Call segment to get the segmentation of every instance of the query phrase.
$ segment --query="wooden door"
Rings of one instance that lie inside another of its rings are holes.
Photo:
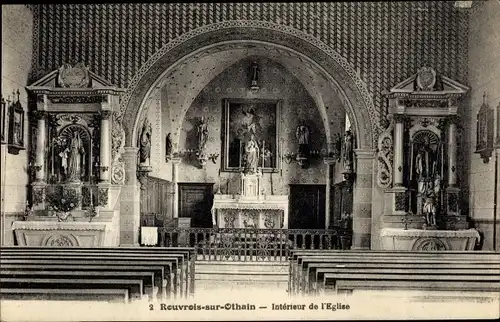
[[[212,227],[211,209],[213,202],[213,183],[179,183],[179,217],[187,217],[191,218],[191,227],[210,228]]]
[[[289,229],[325,229],[325,199],[326,189],[325,185],[316,185],[295,184],[290,185],[289,218]]]

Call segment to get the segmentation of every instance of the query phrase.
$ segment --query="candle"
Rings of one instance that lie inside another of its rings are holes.
[[[264,169],[264,165],[265,149],[265,140],[263,140],[262,145],[262,169]]]
[[[93,195],[91,187],[89,190],[90,196],[90,204],[92,207],[93,203]]]

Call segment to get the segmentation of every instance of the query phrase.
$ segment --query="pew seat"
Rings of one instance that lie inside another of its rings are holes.
[[[144,294],[142,280],[126,279],[111,279],[107,280],[82,278],[73,279],[59,278],[43,278],[27,277],[23,278],[19,277],[0,277],[0,282],[3,288],[12,289],[16,288],[27,289],[31,288],[32,289],[126,289],[128,292],[128,297],[131,299],[142,299]]]
[[[6,288],[2,287],[0,290],[0,295],[3,300],[41,300],[46,301],[46,300],[69,301],[102,301],[128,303],[129,299],[129,291],[126,289],[62,289],[26,288]]]

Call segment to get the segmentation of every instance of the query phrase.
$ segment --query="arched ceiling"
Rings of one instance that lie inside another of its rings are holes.
[[[174,142],[178,137],[184,116],[194,100],[207,84],[228,67],[249,56],[262,56],[276,61],[282,65],[301,82],[315,102],[322,118],[328,143],[332,143],[333,134],[343,130],[333,121],[339,117],[338,110],[342,109],[344,105],[336,87],[325,78],[320,70],[294,53],[277,47],[264,44],[248,43],[233,43],[214,47],[196,53],[185,59],[179,64],[162,75],[157,81],[155,86],[156,90],[163,89],[168,98],[168,107],[171,111]],[[143,104],[147,103],[155,94],[154,90],[149,93]]]

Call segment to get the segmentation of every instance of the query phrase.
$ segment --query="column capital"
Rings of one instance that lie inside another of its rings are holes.
[[[46,119],[47,117],[47,111],[43,110],[35,110],[31,112],[31,113],[35,120]]]
[[[175,157],[171,159],[171,161],[173,165],[177,165],[181,163],[182,159],[183,158],[177,157]]]
[[[323,160],[324,164],[329,165],[334,165],[337,161],[337,159],[332,157],[325,157]]]
[[[101,111],[100,112],[101,120],[109,120],[110,116],[111,118],[112,112],[111,110],[103,110]]]
[[[403,123],[403,124],[409,120],[409,117],[407,115],[403,114],[393,114],[393,116],[392,116],[395,123]]]
[[[354,152],[358,159],[374,159],[375,157],[376,149],[354,149]]]

